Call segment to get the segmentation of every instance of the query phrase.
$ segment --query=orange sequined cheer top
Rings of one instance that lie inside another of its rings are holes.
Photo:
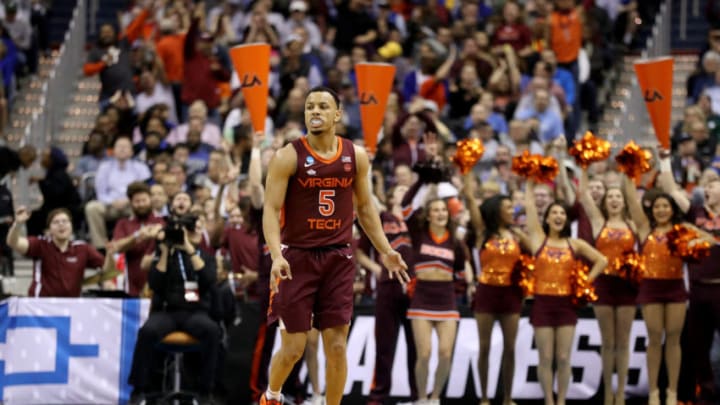
[[[481,272],[477,280],[483,284],[497,286],[510,286],[512,283],[512,276],[514,268],[520,256],[520,247],[518,242],[512,238],[503,238],[493,237],[484,244],[480,254]]]
[[[576,266],[576,260],[573,252],[568,242],[568,247],[554,247],[544,244],[537,255],[535,261],[535,295],[563,296],[571,294],[571,278]]]
[[[616,258],[621,257],[625,252],[634,251],[635,247],[635,236],[631,229],[610,228],[605,225],[596,239],[595,246],[607,259],[609,264],[605,269],[603,273],[609,275],[618,276],[617,271],[614,270],[612,264]]]
[[[683,279],[683,262],[681,258],[672,256],[668,247],[666,234],[654,231],[648,237],[642,249],[642,255],[645,261],[646,270],[644,274],[644,278],[655,279]]]

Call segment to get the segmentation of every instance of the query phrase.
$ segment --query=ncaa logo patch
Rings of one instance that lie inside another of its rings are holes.
[[[307,156],[305,160],[304,167],[307,167],[312,166],[315,162],[314,158],[311,156]]]

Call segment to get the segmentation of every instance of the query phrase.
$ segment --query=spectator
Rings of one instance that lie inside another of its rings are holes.
[[[38,50],[44,53],[49,52],[49,47],[48,12],[47,8],[43,2],[39,0],[31,0],[31,9],[30,20],[33,30],[36,34]]]
[[[377,18],[378,38],[381,44],[385,44],[387,41],[394,40],[397,42],[402,42],[407,38],[408,32],[405,20],[402,14],[398,13],[392,9],[388,0],[377,0]],[[392,38],[391,32],[396,31],[399,37],[398,39]]]
[[[99,165],[107,156],[105,145],[104,135],[100,132],[94,129],[89,135],[83,155],[77,160],[73,174],[78,179],[83,177],[84,175],[97,172]]]
[[[629,1],[616,18],[613,27],[613,36],[616,44],[620,44],[628,49],[641,45],[637,43],[638,36],[637,35],[639,25],[638,22],[641,18],[637,9],[638,3],[634,1]]]
[[[464,39],[462,43],[463,44],[459,55],[451,70],[451,77],[458,78],[465,64],[470,63],[474,64],[479,79],[482,85],[486,85],[497,64],[496,58],[490,53],[488,35],[481,31],[476,34],[476,37],[469,37]],[[477,36],[483,43],[482,48],[478,43]]]
[[[153,211],[153,215],[160,217],[165,217],[169,214],[167,206],[168,202],[168,197],[163,186],[156,183],[150,187],[151,199],[151,203]]]
[[[274,22],[269,21],[271,16],[268,15],[269,7],[262,2],[257,2],[254,7],[251,15],[249,18],[249,24],[244,33],[243,37],[245,43],[269,43],[273,48],[277,48],[281,46],[280,38],[280,30],[284,25],[284,21],[281,17]]]
[[[419,48],[419,68],[410,72],[405,76],[403,84],[403,97],[406,102],[411,101],[417,95],[425,99],[434,100],[441,110],[446,102],[446,98],[447,84],[446,79],[455,60],[456,54],[455,48],[448,49],[438,41],[434,39],[429,39],[422,42]]]
[[[305,94],[298,88],[292,88],[288,93],[287,99],[285,101],[279,108],[275,122],[278,128],[283,128],[289,122],[293,122],[304,128],[305,124],[304,123],[305,118],[304,114],[305,98]]]
[[[201,396],[200,403],[212,403],[209,397],[212,391],[221,331],[216,321],[211,318],[215,293],[216,265],[214,257],[199,249],[202,237],[197,225],[190,227],[178,227],[180,238],[169,240],[168,232],[160,233],[168,239],[158,240],[157,259],[153,261],[148,277],[149,285],[153,292],[153,308],[147,320],[138,333],[129,380],[134,389],[131,403],[141,403],[149,387],[151,366],[156,355],[156,345],[168,334],[177,330],[186,332],[198,340],[201,346],[202,364],[197,373],[199,377],[198,383]],[[175,214],[175,220],[193,221],[197,224],[197,218]]]
[[[402,164],[412,167],[417,163],[425,160],[425,147],[421,140],[427,132],[436,133],[436,129],[433,123],[425,114],[419,112],[408,115],[397,122],[392,134],[392,153],[393,167]]]
[[[208,144],[215,148],[221,147],[223,141],[220,129],[216,124],[208,120],[208,110],[206,104],[201,100],[197,100],[191,104],[188,112],[189,122],[181,125],[165,139],[171,146],[183,142],[187,142],[187,136],[190,125],[189,121],[196,121],[196,125],[202,127],[202,133],[201,138],[203,142]]]
[[[174,161],[169,163],[167,174],[174,176],[180,192],[181,191],[185,192],[188,191],[188,178],[185,164],[184,165]],[[169,194],[173,196],[177,193]]]
[[[131,44],[139,37],[143,26],[149,14],[148,10],[143,9],[128,27],[126,31],[118,38],[114,28],[109,24],[105,24],[100,27],[98,43],[88,54],[88,60],[83,67],[83,71],[86,76],[100,74],[101,87],[99,99],[102,107],[106,106],[111,96],[120,90],[129,92],[134,90],[130,57],[129,53]]]
[[[149,186],[142,182],[133,182],[127,186],[127,198],[129,199],[132,212],[132,216],[128,218],[121,218],[117,223],[114,229],[112,245],[114,250],[125,255],[126,269],[124,291],[134,297],[142,295],[147,279],[147,272],[141,269],[141,262],[144,256],[151,254],[156,250],[155,241],[159,232],[163,229],[164,223],[162,218],[154,214],[152,204],[151,191]]]
[[[11,1],[5,4],[5,17],[2,22],[10,37],[17,47],[19,52],[20,59],[19,64],[28,69],[31,74],[37,73],[38,61],[37,49],[33,43],[33,33],[29,18],[18,16],[18,6],[15,1]]]
[[[530,128],[527,122],[519,120],[514,120],[509,123],[509,130],[507,135],[500,137],[502,144],[508,146],[513,157],[527,151],[533,154],[544,154],[544,150],[541,144],[535,140],[530,138]]]
[[[149,70],[145,70],[140,77],[140,91],[137,95],[135,100],[137,113],[141,115],[145,113],[151,107],[155,105],[162,104],[168,107],[169,115],[169,120],[174,123],[178,123],[178,118],[176,114],[175,102],[173,97],[172,90],[157,80],[157,78],[153,72]]]
[[[482,87],[477,72],[475,63],[465,63],[461,69],[458,80],[450,84],[449,101],[450,110],[449,108],[448,120],[459,120],[469,115],[473,105],[479,101],[482,91]]]
[[[18,52],[17,48],[13,42],[9,37],[2,26],[0,24],[0,38],[3,38],[0,42],[0,70],[3,87],[3,93],[7,99],[11,100],[14,98],[16,91],[14,87],[15,81],[15,71],[18,64]]]
[[[293,88],[295,81],[300,77],[307,77],[312,88],[323,83],[323,77],[317,65],[313,64],[309,56],[303,54],[305,46],[302,37],[295,35],[290,35],[284,45],[283,56],[280,67],[280,75],[279,82],[283,90],[280,95],[279,100],[284,101],[287,96],[285,89],[289,89]]]
[[[573,0],[555,0],[555,8],[550,16],[549,25],[549,39],[550,49],[554,52],[559,66],[564,68],[571,72],[576,83],[577,83],[579,74],[577,60],[582,43],[583,33],[582,29],[584,16],[581,7],[576,8]]]
[[[176,118],[175,122],[178,122],[177,118],[181,117],[181,112],[180,108],[181,102],[182,81],[184,77],[184,46],[186,38],[186,33],[179,32],[177,19],[167,18],[160,21],[160,36],[156,44],[156,51],[159,58],[161,59],[164,70],[165,76],[169,82],[173,97],[175,109],[174,113]]]
[[[480,101],[471,107],[470,114],[465,120],[463,129],[468,130],[480,123],[485,122],[489,123],[495,132],[499,134],[506,134],[508,131],[507,121],[503,115],[492,110],[493,100],[492,94],[488,92],[483,92],[480,97]]]
[[[210,154],[215,148],[208,144],[201,141],[201,132],[202,128],[199,126],[198,121],[191,121],[188,133],[188,139],[186,143],[188,150],[188,159],[186,165],[188,167],[188,171],[194,174],[206,172]]]
[[[550,95],[548,91],[544,89],[536,89],[533,95],[534,99],[534,103],[532,107],[527,109],[517,111],[515,115],[515,119],[524,120],[532,119],[536,122],[531,125],[537,131],[539,138],[542,143],[549,143],[559,136],[563,136],[563,127],[562,118],[555,112],[548,108],[550,103]]]
[[[343,111],[343,122],[348,132],[348,137],[352,139],[359,138],[362,130],[360,110],[360,101],[357,96],[357,91],[350,80],[344,80],[341,86],[341,91],[339,94]]]
[[[367,4],[365,0],[343,0],[339,5],[336,19],[337,23],[334,29],[334,47],[339,51],[349,52],[354,45],[367,46],[373,43],[377,37],[377,25],[375,20],[369,13],[367,9]],[[345,23],[352,20],[352,24]]]
[[[688,97],[688,103],[692,104],[696,102],[705,89],[714,86],[716,82],[716,73],[720,67],[720,53],[710,50],[703,55],[699,70],[690,75],[687,80],[686,90]]]
[[[170,140],[177,136],[176,132],[177,128],[173,128],[173,126],[162,117],[159,110],[163,105],[155,105],[146,111],[146,112],[133,130],[133,144],[141,144],[148,133],[153,132],[160,134],[163,141],[170,144]]]
[[[517,57],[513,49],[509,47],[503,47],[504,53],[500,59],[488,82],[487,88],[493,96],[493,109],[504,114],[507,117],[511,116],[516,107],[520,94],[520,85],[521,75],[517,63]]]
[[[712,161],[715,156],[717,141],[710,137],[708,127],[706,121],[695,121],[686,126],[685,131],[692,137],[696,144],[697,148],[697,154],[702,164],[702,168],[709,167]]]
[[[558,87],[551,87],[551,82],[545,77],[533,77],[525,88],[525,92],[520,99],[516,108],[515,113],[532,108],[534,101],[534,94],[536,90],[543,89],[550,92],[550,102],[549,109],[555,113],[562,117],[564,113],[569,107],[566,103],[560,101],[555,95],[555,93],[563,95],[563,91]],[[538,64],[542,64],[544,62],[538,62]]]
[[[43,198],[41,190],[39,186],[39,182],[44,176],[43,170],[37,161],[37,151],[33,145],[25,145],[18,150],[19,166],[14,174],[14,178],[12,182],[12,194],[14,198],[14,206],[18,207],[22,206],[26,207],[31,215],[42,207],[43,203]],[[24,187],[28,192],[21,191]]]
[[[79,212],[81,200],[77,189],[67,171],[69,163],[65,153],[60,149],[56,147],[52,147],[43,151],[41,158],[41,165],[46,172],[44,178],[39,181],[39,185],[43,198],[43,202],[42,207],[38,210],[33,212],[27,224],[28,235],[43,235],[45,228],[45,223],[50,212],[56,209],[61,208],[68,210],[75,221],[73,227],[79,227]]]
[[[560,101],[560,91],[555,90],[554,87],[558,87],[562,90],[562,94],[565,102],[569,107],[575,105],[576,101],[578,83],[575,82],[571,72],[562,67],[558,67],[554,52],[548,49],[541,52],[541,60],[536,65],[534,69],[534,77],[544,77],[551,85],[552,92]]]
[[[198,26],[201,16],[194,19],[185,41],[184,48],[184,76],[181,99],[184,106],[189,106],[197,100],[204,102],[205,107],[214,119],[218,119],[217,109],[220,104],[220,99],[217,88],[220,82],[226,82],[230,80],[230,72],[222,66],[213,52],[213,38],[211,34],[205,32],[201,33]],[[197,8],[201,11],[203,4],[199,3]]]
[[[504,5],[502,11],[502,23],[495,29],[492,39],[492,44],[496,52],[502,52],[502,46],[507,45],[511,46],[518,55],[523,58],[527,56],[532,52],[531,43],[531,33],[528,27],[524,23],[522,18],[520,6],[514,1],[507,1]]]
[[[706,118],[707,123],[712,137],[720,142],[720,115],[713,113],[712,108],[712,101],[709,96],[703,93],[699,98],[697,104],[696,104],[700,109]]]
[[[20,235],[20,228],[29,218],[29,213],[26,207],[19,207],[15,214],[15,219],[9,231],[6,242],[14,251],[35,260],[32,281],[28,291],[28,296],[35,297],[79,297],[86,268],[102,269],[106,271],[113,265],[111,252],[104,258],[95,248],[82,241],[73,239],[72,217],[68,211],[62,208],[51,211],[47,218],[48,236],[38,237],[31,236],[26,238]]]
[[[483,142],[484,152],[480,160],[473,169],[481,175],[485,172],[489,171],[493,166],[495,161],[497,150],[500,145],[491,126],[486,122],[480,122],[469,131],[468,138],[471,139],[479,139]]]
[[[243,0],[224,0],[218,5],[210,10],[208,14],[208,27],[213,27],[218,25],[218,21],[225,19],[229,21],[229,25],[231,29],[236,35],[240,35],[244,29],[244,26],[246,17],[242,8],[243,4]],[[238,38],[238,40],[242,40],[242,38]]]
[[[291,0],[289,7],[289,12],[290,14],[284,26],[281,38],[284,43],[286,43],[289,37],[294,33],[294,29],[298,27],[304,28],[307,34],[307,44],[313,48],[320,48],[323,43],[322,35],[317,25],[308,15],[308,4],[303,0]]]
[[[688,133],[684,132],[676,139],[677,147],[677,152],[672,156],[671,163],[672,171],[676,182],[683,187],[686,191],[691,192],[700,179],[701,174],[704,168],[702,162],[698,157],[698,153],[696,141]]]
[[[152,178],[145,182],[149,185],[160,184],[162,181],[162,177],[166,174],[168,170],[169,160],[159,159],[152,167]]]
[[[121,137],[115,141],[113,149],[113,157],[102,162],[98,169],[95,181],[95,188],[97,199],[89,202],[85,207],[85,214],[88,225],[91,243],[100,250],[107,245],[108,235],[105,221],[116,219],[130,215],[131,209],[126,194],[127,186],[136,181],[143,181],[149,178],[151,174],[146,164],[132,159],[132,144],[129,138]]]
[[[142,142],[134,147],[136,159],[147,164],[148,166],[152,166],[159,157],[162,156],[169,155],[170,147],[164,139],[165,137],[163,133],[155,131],[149,131],[145,136]]]

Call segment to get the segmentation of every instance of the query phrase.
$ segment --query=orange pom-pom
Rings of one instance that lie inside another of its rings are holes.
[[[531,296],[534,294],[535,286],[534,269],[535,271],[535,261],[533,256],[522,254],[521,255],[515,266],[513,275],[514,281],[521,289],[525,297]]]
[[[650,152],[639,147],[634,141],[630,141],[615,158],[618,165],[618,169],[632,179],[637,179],[642,174],[649,171],[651,168],[650,164],[651,154]]]
[[[559,166],[557,160],[552,157],[544,157],[538,154],[531,155],[527,150],[523,154],[513,157],[511,168],[513,172],[522,177],[528,178],[538,183],[552,182],[559,172]]]
[[[589,268],[583,261],[578,260],[575,268],[571,277],[572,295],[572,302],[577,307],[582,307],[597,300],[598,298],[593,285],[592,284],[589,279]]]
[[[671,230],[667,232],[666,236],[668,241],[668,247],[671,254],[681,257],[684,261],[697,261],[705,257],[709,256],[711,247],[709,243],[698,239],[698,234],[693,230],[683,225],[673,225]]]
[[[559,165],[557,161],[554,157],[549,156],[542,158],[538,166],[538,171],[534,174],[534,178],[535,182],[540,183],[548,183],[553,181],[557,175],[559,171]]]
[[[484,145],[480,139],[465,139],[457,142],[457,149],[455,155],[450,159],[460,168],[461,174],[467,174],[483,155],[484,151]]]
[[[638,287],[645,273],[645,263],[642,255],[635,251],[629,251],[624,253],[619,257],[618,257],[610,264],[615,272],[622,278],[630,282],[634,287]]]
[[[530,174],[537,170],[535,166],[539,164],[539,159],[536,158],[540,155],[531,155],[528,150],[523,152],[523,153],[512,158],[511,169],[514,173],[521,177],[525,177],[526,178],[530,176]]]
[[[582,138],[576,141],[569,151],[569,154],[574,157],[577,164],[586,169],[591,163],[606,160],[610,154],[610,142],[596,137],[589,131]]]

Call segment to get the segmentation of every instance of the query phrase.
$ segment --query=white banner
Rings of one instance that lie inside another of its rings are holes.
[[[602,365],[599,350],[601,343],[600,331],[596,320],[580,318],[578,322],[571,357],[574,377],[569,387],[568,399],[579,400],[592,398],[597,392],[602,378]],[[478,368],[478,338],[476,321],[472,318],[462,318],[459,325],[445,398],[464,398],[468,385],[475,394],[474,400],[479,397],[480,391]],[[374,316],[357,316],[354,320],[348,339],[347,355],[348,363],[348,376],[344,394],[349,395],[357,383],[362,386],[362,395],[369,395],[372,382],[375,358]],[[516,362],[512,398],[517,399],[543,399],[542,390],[536,376],[538,353],[533,340],[533,329],[527,318],[521,318],[515,350]],[[630,341],[629,377],[626,390],[629,396],[647,396],[647,374],[644,351],[647,333],[643,320],[634,320],[632,327]],[[391,397],[408,397],[410,393],[407,374],[405,337],[401,329],[393,365]],[[494,397],[499,383],[502,348],[502,333],[497,323],[492,336],[489,365],[488,396]],[[437,363],[437,337],[433,331],[432,342],[433,347],[427,386],[432,388],[434,378],[433,371]],[[318,359],[321,389],[324,393],[325,369],[321,338]],[[304,366],[300,376],[303,381],[308,373]],[[275,351],[280,347],[279,333],[275,341]],[[613,386],[618,385],[615,376]]]
[[[146,319],[149,308],[149,300],[111,299],[11,298],[0,303],[0,404],[106,404],[126,402],[131,391],[127,381],[138,329]]]

